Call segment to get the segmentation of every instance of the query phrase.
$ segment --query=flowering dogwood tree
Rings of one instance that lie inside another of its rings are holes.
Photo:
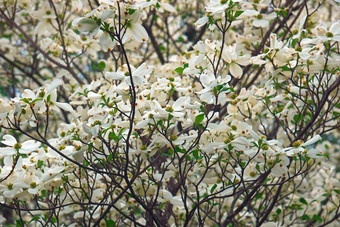
[[[2,0],[0,4],[0,142],[0,197],[1,221],[3,225],[32,226],[340,226],[340,174],[339,170],[340,96],[340,13],[338,1],[276,0],[212,0],[208,1],[180,0]]]

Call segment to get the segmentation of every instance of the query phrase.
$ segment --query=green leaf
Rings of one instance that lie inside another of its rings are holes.
[[[22,98],[21,101],[22,101],[29,104],[30,102],[29,103],[29,99],[25,98]]]
[[[109,227],[114,227],[115,226],[115,222],[111,219],[109,219],[108,221],[107,219],[106,226]]]
[[[24,227],[24,222],[20,220],[17,220],[16,223],[16,227]]]
[[[308,205],[307,201],[303,198],[299,198],[301,199],[299,201],[304,204],[307,205]]]
[[[199,158],[199,152],[198,154],[199,150],[197,149],[195,150],[193,150],[192,153],[195,159],[198,160]]]
[[[44,189],[42,190],[41,191],[41,196],[44,197],[46,196],[46,190]]]
[[[197,124],[201,123],[204,119],[204,114],[203,113],[198,115],[197,115],[195,119],[195,123]]]
[[[306,214],[304,214],[301,218],[301,220],[310,220],[310,217]]]
[[[291,45],[294,49],[297,43],[298,43],[299,39],[293,39]]]
[[[262,193],[258,193],[255,197],[255,200],[261,199],[263,194]]]
[[[169,96],[172,96],[176,90],[174,86],[173,85],[169,91]]]
[[[217,184],[214,184],[212,188],[210,189],[210,193],[213,193],[216,188],[217,188]]]
[[[323,220],[319,215],[315,214],[314,214],[312,218],[313,221],[317,221],[322,222]]]
[[[115,141],[116,142],[118,142],[119,138],[113,131],[109,133],[109,138]]]
[[[283,69],[283,71],[291,71],[291,69],[287,66],[285,65],[279,68]]]
[[[107,159],[108,162],[111,162],[113,159],[113,154],[110,154]]]
[[[179,67],[174,70],[174,71],[178,73],[178,74],[182,74],[184,70],[184,68],[183,67]]]
[[[128,9],[129,16],[130,15],[131,15],[137,10],[135,9]]]
[[[236,11],[234,17],[235,19],[241,15],[244,11]]]
[[[41,160],[38,160],[37,167],[38,168],[40,169],[44,164],[45,163]]]
[[[330,154],[326,153],[322,155],[327,158],[329,161],[330,159],[329,155]]]
[[[40,217],[34,217],[28,222],[31,223],[32,222],[40,219]]]
[[[100,70],[101,71],[105,69],[106,65],[105,62],[100,62],[97,67],[99,71]]]
[[[170,157],[174,154],[174,151],[171,147],[168,151],[168,153]]]
[[[175,147],[176,152],[180,153],[184,153],[183,154],[187,151],[184,149],[182,149],[178,146]]]

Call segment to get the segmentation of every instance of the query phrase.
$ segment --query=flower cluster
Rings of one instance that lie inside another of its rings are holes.
[[[340,94],[340,30],[338,3],[334,1],[326,1],[316,6],[314,1],[212,0],[208,2],[151,0],[121,1],[111,0],[87,1],[72,0],[67,3],[60,1],[6,1],[0,5],[0,22],[6,27],[0,30],[0,79],[6,86],[0,88],[0,205],[15,211],[12,219],[0,218],[0,223],[42,226],[197,226],[275,226],[338,225],[340,212],[339,156]]]

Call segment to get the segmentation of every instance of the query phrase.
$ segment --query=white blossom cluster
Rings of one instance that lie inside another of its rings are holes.
[[[5,31],[0,31],[0,80],[15,88],[13,96],[0,94],[0,205],[15,210],[14,220],[23,226],[308,226],[320,225],[338,226],[340,213],[339,131],[340,125],[340,32],[339,3],[335,1],[316,2],[312,1],[227,0],[193,1],[138,0],[132,1],[105,0],[93,1],[39,1],[11,0],[0,2],[0,23],[6,23]],[[195,41],[181,29],[186,28],[186,15],[196,15],[188,20],[198,36],[200,31],[204,35]],[[14,74],[18,81],[7,79]]]

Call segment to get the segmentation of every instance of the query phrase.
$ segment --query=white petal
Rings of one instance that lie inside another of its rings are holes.
[[[210,87],[214,86],[212,84],[215,80],[216,82],[216,79],[213,73],[209,71],[208,73],[204,74],[201,75],[200,80],[204,87]]]
[[[92,129],[92,134],[95,138],[98,134],[99,132],[99,125],[95,125]]]
[[[36,188],[29,188],[28,191],[30,194],[35,195],[39,193],[37,192],[41,189],[38,187],[34,187]]]
[[[67,103],[64,103],[56,102],[56,106],[57,106],[62,109],[69,112],[74,112],[74,111],[71,105]]]
[[[82,128],[84,131],[85,132],[88,134],[91,134],[92,133],[91,129],[92,128],[87,125],[88,124],[83,123],[82,126]]]
[[[200,96],[200,100],[209,104],[213,102],[214,101],[213,99],[214,97],[212,93],[210,92],[206,92],[208,93],[205,93]]]
[[[9,155],[8,156],[16,154],[16,150],[14,148],[10,147],[0,147],[0,154],[3,155],[7,155],[5,156]]]
[[[77,26],[80,20],[81,20],[85,17],[79,17],[81,18],[76,18],[76,19],[72,21],[72,26]]]
[[[329,31],[333,33],[333,35],[340,34],[340,23],[338,22],[336,22],[332,24],[329,30]]]
[[[320,154],[321,153],[319,149],[310,149],[308,152],[308,156],[312,158],[318,158]]]
[[[54,79],[56,80],[53,80],[50,84],[48,89],[46,93],[48,94],[60,85],[63,84],[63,81],[59,79]]]
[[[171,5],[167,3],[161,3],[161,7],[165,10],[169,12],[174,13],[176,12],[176,9]]]
[[[78,21],[77,22],[77,27],[80,32],[92,32],[96,30],[96,28],[98,28],[97,22],[89,18],[85,17],[83,18]]]
[[[48,170],[48,173],[50,173],[54,174],[62,172],[65,168],[66,167],[60,166],[56,166],[58,167],[54,167]]]
[[[36,97],[34,92],[33,91],[29,89],[25,89],[22,94],[22,98],[30,98],[34,99]]]
[[[93,136],[97,136],[99,132],[99,125],[91,126],[93,127],[87,126],[84,122],[82,126],[82,127],[85,132]]]
[[[151,73],[153,69],[152,67],[146,66],[146,63],[143,63],[143,64],[139,66],[136,70],[134,70],[132,74],[134,75],[132,76],[139,75],[147,75]]]
[[[255,16],[259,14],[259,12],[255,10],[246,10],[241,14],[240,18],[246,17],[250,17]]]
[[[301,145],[302,146],[308,146],[317,142],[322,139],[320,135],[315,135],[315,136]]]
[[[13,190],[7,190],[3,192],[4,197],[9,198],[13,198],[16,194],[17,190],[15,189],[11,189]]]
[[[117,72],[106,72],[105,75],[107,78],[108,79],[116,80],[120,80],[124,79],[125,76],[121,73]]]
[[[257,19],[253,21],[253,25],[256,27],[262,27],[264,28],[269,26],[269,21],[263,19],[259,20]]]
[[[145,29],[141,24],[136,23],[132,25],[130,29],[128,29],[128,30],[135,40],[140,42],[144,42],[148,39],[148,35]]]
[[[260,226],[265,227],[276,227],[279,225],[277,223],[273,222],[268,222],[264,223]]]
[[[145,120],[139,121],[135,126],[136,129],[140,129],[145,127],[149,124],[150,120],[151,119],[147,119]]]
[[[79,151],[72,155],[74,156],[72,156],[76,162],[82,163],[84,159],[84,151],[81,150]]]
[[[22,143],[22,148],[20,149],[30,150],[32,151],[38,149],[40,147],[41,143],[37,141],[31,140],[27,140],[29,141],[26,141]]]
[[[102,96],[99,94],[91,91],[91,92],[88,93],[87,97],[90,99],[100,99]]]
[[[175,111],[179,111],[183,110],[183,109],[187,104],[188,98],[191,98],[189,97],[184,96],[179,98],[178,98],[172,106]]]
[[[103,20],[103,21],[109,18],[114,16],[115,14],[116,13],[112,10],[105,10],[107,11],[103,12],[101,16],[101,20]]]
[[[287,169],[288,170],[286,166],[282,165],[284,166],[280,166],[280,163],[278,163],[272,168],[271,172],[274,176],[278,177],[282,176],[282,175],[287,173]]]
[[[84,214],[85,213],[78,211],[80,212],[76,212],[73,217],[75,219],[83,218]]]
[[[112,40],[109,34],[105,32],[100,36],[99,41],[102,48],[105,52],[110,51],[115,47],[117,42],[115,41],[117,40]]]
[[[195,45],[195,49],[196,47],[200,52],[201,53],[205,53],[206,52],[205,49],[204,43],[201,41],[200,41]]]
[[[234,77],[239,79],[242,76],[243,72],[242,68],[237,64],[235,63],[231,63],[230,66],[229,71],[230,69],[230,72]]]
[[[174,196],[170,201],[170,203],[176,206],[183,206],[183,202],[181,197],[179,196]]]
[[[133,80],[135,85],[140,85],[144,83],[144,77],[140,76],[136,76],[138,75],[134,76],[133,75]],[[129,82],[130,82],[130,78],[127,77]]]
[[[11,135],[7,135],[3,136],[3,138],[5,140],[1,141],[1,142],[6,145],[10,146],[14,146],[17,142],[17,140]]]
[[[206,24],[209,20],[207,16],[205,16],[199,19],[195,22],[195,26],[200,27]]]
[[[180,118],[184,116],[186,114],[182,112],[172,112],[171,114],[175,117]]]
[[[250,56],[248,55],[245,55],[241,56],[236,59],[236,63],[240,65],[245,66],[249,64],[249,62]]]

